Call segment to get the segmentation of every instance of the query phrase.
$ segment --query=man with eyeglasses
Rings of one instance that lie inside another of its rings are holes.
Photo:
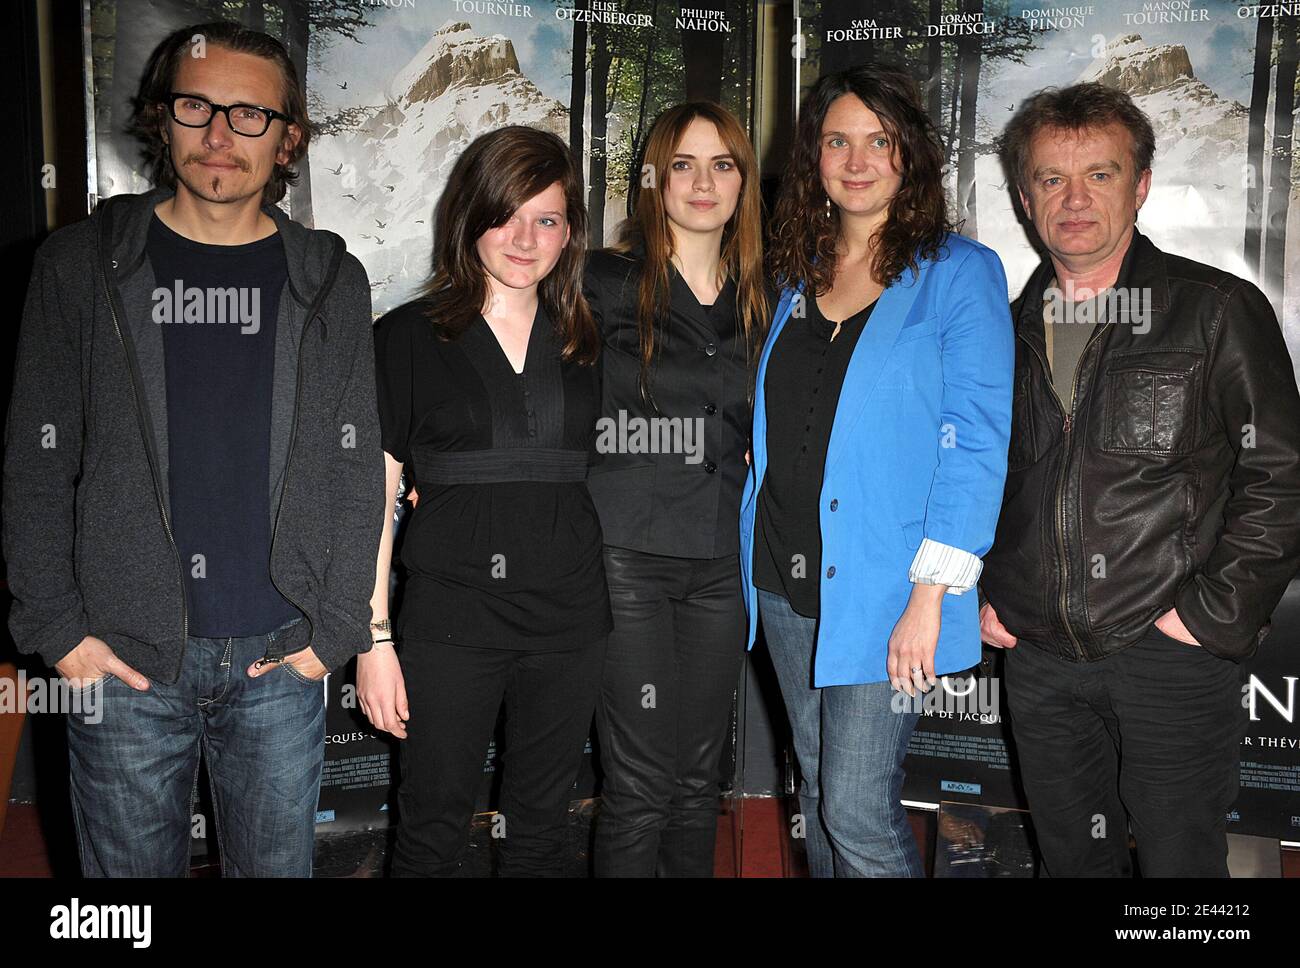
[[[132,125],[153,168],[155,191],[107,199],[89,219],[54,233],[38,252],[22,325],[6,439],[2,535],[13,601],[9,625],[20,650],[39,654],[85,695],[68,718],[71,790],[83,873],[87,876],[185,876],[189,866],[192,792],[202,751],[212,786],[216,830],[225,876],[309,876],[324,747],[324,676],[370,645],[370,595],[385,510],[367,277],[338,236],[297,225],[278,208],[311,135],[301,83],[281,43],[232,23],[185,27],[162,42],[146,69]]]

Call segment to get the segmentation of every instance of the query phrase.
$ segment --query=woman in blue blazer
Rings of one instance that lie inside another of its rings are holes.
[[[751,648],[760,616],[778,676],[802,774],[801,805],[812,876],[921,876],[922,868],[900,800],[904,757],[924,693],[942,675],[973,667],[981,658],[975,582],[993,538],[1004,486],[1012,393],[1013,339],[1004,270],[993,251],[952,231],[942,188],[942,150],[911,79],[903,73],[874,65],[820,78],[802,107],[795,145],[775,211],[770,268],[783,289],[757,373],[752,464],[741,508],[741,563]]]

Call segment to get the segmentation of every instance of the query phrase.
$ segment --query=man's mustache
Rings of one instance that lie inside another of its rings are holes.
[[[183,159],[184,166],[209,162],[217,162],[235,165],[242,172],[246,173],[250,171],[250,166],[246,160],[233,156],[225,156],[193,154]]]

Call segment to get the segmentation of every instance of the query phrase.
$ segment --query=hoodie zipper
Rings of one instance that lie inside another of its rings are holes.
[[[307,317],[299,343],[298,359],[296,365],[296,379],[294,413],[280,496],[273,527],[268,565],[268,571],[272,584],[281,595],[303,614],[308,623],[309,632],[308,645],[314,640],[314,624],[308,611],[292,598],[281,588],[274,575],[274,555],[280,520],[289,483],[289,469],[291,465],[294,446],[296,441],[301,394],[303,346],[314,312]]]
[[[286,494],[289,488],[289,475],[298,429],[303,376],[302,362],[309,328],[316,319],[324,300],[334,283],[342,256],[337,247],[331,258],[330,269],[308,311],[299,340],[297,356],[294,411],[282,485],[272,533],[268,570],[272,584],[281,595],[303,614],[308,623],[309,632],[308,645],[314,640],[314,624],[308,611],[296,601],[286,594],[275,579],[273,565],[276,542]],[[327,339],[325,324],[323,318],[320,322],[322,343]]]
[[[169,521],[153,448],[152,432],[139,397],[139,382],[134,354],[128,345],[120,324],[116,306],[116,298],[109,280],[106,255],[101,255],[101,268],[109,309],[115,332],[123,349],[127,364],[128,375],[137,409],[137,415],[162,523],[176,560],[180,579],[182,628],[181,641],[181,658],[183,662],[188,640],[188,615],[184,567]]]
[[[176,559],[181,588],[182,644],[182,663],[188,642],[188,610],[186,600],[184,567],[169,521],[152,444],[152,431],[147,420],[147,412],[139,399],[137,364],[120,325],[115,296],[109,280],[107,255],[101,255],[100,266],[113,327],[126,356],[128,374],[137,408],[137,416],[149,465],[162,524]],[[275,541],[288,483],[288,472],[297,435],[301,396],[303,347],[308,329],[334,282],[342,256],[336,247],[327,276],[311,306],[300,338],[296,372],[294,415],[285,467],[285,477],[274,522],[268,571],[273,585],[280,594],[305,616],[309,629],[309,643],[314,637],[314,624],[306,610],[284,592],[276,582],[270,566],[274,558]],[[101,228],[101,253],[106,239]],[[326,331],[322,320],[322,341],[326,340]]]
[[[1065,539],[1065,494],[1069,465],[1070,435],[1073,429],[1073,416],[1078,387],[1079,371],[1089,351],[1104,330],[1103,326],[1098,326],[1085,346],[1076,366],[1071,388],[1070,402],[1068,410],[1057,393],[1051,378],[1050,366],[1042,353],[1022,335],[1018,334],[1039,360],[1047,379],[1047,386],[1063,415],[1062,427],[1063,443],[1061,465],[1058,471],[1055,499],[1055,520],[1058,549],[1058,560],[1061,566],[1061,578],[1058,607],[1063,626],[1080,660],[1085,659],[1083,647],[1072,631],[1068,611],[1069,563]]]

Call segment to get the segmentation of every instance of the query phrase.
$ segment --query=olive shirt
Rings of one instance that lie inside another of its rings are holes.
[[[1105,325],[1109,290],[1105,290],[1088,299],[1073,301],[1048,298],[1054,292],[1060,295],[1054,276],[1045,290],[1043,315],[1046,349],[1054,389],[1067,413],[1072,409],[1073,383],[1079,362],[1088,343],[1099,325]]]

